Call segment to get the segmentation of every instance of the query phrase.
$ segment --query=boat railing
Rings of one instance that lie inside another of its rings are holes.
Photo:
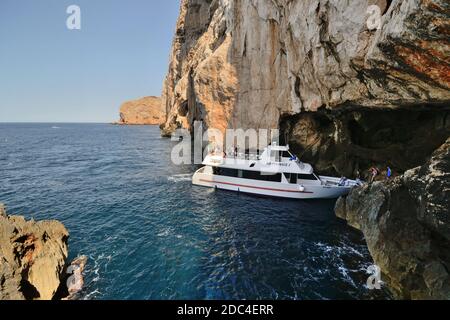
[[[261,160],[261,156],[257,154],[250,154],[239,153],[235,154],[228,154],[224,155],[224,157],[229,159],[244,160],[255,160],[253,161]]]

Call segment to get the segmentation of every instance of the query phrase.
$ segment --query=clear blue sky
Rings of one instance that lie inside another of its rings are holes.
[[[167,71],[170,49],[179,10],[179,0],[0,0],[0,122],[109,122],[118,119],[118,111],[122,102],[149,95],[160,95],[164,78]],[[66,8],[73,3],[81,8],[81,30],[68,30],[66,26],[67,15]]]

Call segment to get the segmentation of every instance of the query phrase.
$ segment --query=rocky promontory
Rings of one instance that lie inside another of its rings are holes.
[[[170,136],[178,127],[193,130],[195,121],[203,121],[206,128],[224,129],[280,129],[282,138],[303,161],[313,164],[318,173],[346,177],[364,176],[372,166],[383,172],[390,168],[397,178],[356,189],[346,198],[339,200],[336,213],[364,233],[375,262],[382,268],[385,280],[399,298],[450,298],[449,279],[450,262],[449,229],[449,160],[448,153],[450,130],[450,73],[449,54],[450,6],[445,0],[372,0],[350,1],[324,0],[264,0],[254,1],[182,0],[168,70],[162,93],[162,102],[168,117],[162,127],[162,136]]]
[[[164,83],[162,99],[168,116],[162,133],[168,134],[179,127],[192,129],[194,121],[203,120],[208,127],[222,130],[228,128],[258,129],[278,128],[281,120],[291,117],[299,124],[302,115],[327,112],[336,114],[350,108],[354,110],[395,110],[403,107],[414,113],[418,105],[433,104],[450,101],[449,54],[448,32],[450,12],[447,1],[439,0],[363,0],[357,1],[311,0],[296,1],[280,0],[239,1],[183,0],[172,49],[168,73]],[[379,10],[375,21],[369,10],[374,7]],[[355,117],[354,121],[365,120],[363,114]],[[339,127],[335,131],[348,129]]]
[[[302,156],[303,161],[315,164],[317,170],[324,174],[353,176],[375,165],[381,168],[389,167],[400,173],[423,164],[433,151],[443,144],[450,134],[449,109],[450,96],[449,49],[450,12],[448,2],[441,0],[370,0],[352,1],[316,0],[289,1],[285,0],[234,1],[182,0],[174,38],[168,72],[163,86],[162,103],[167,113],[167,120],[163,126],[162,134],[169,137],[178,127],[193,130],[194,121],[204,121],[204,127],[218,129],[280,129],[282,137],[287,139],[293,151]],[[379,16],[374,20],[370,10],[377,7]]]
[[[450,299],[450,141],[450,137],[445,144],[433,153],[432,157],[425,165],[408,171],[404,174],[392,180],[375,182],[374,184],[355,189],[346,197],[339,199],[336,208],[336,215],[363,232],[372,256],[376,264],[381,268],[383,279],[396,296],[403,299]]]
[[[123,104],[120,109],[120,121],[116,124],[125,125],[158,125],[162,124],[165,120],[165,111],[162,107],[161,100],[159,97],[149,96],[137,100],[129,101]]]
[[[64,275],[68,253],[68,243],[69,233],[62,223],[55,221],[42,221],[38,222],[31,220],[27,221],[23,216],[7,216],[4,206],[0,203],[0,300],[50,300],[55,297]]]

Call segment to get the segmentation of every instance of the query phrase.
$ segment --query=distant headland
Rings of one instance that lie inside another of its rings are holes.
[[[134,100],[123,103],[120,109],[120,120],[113,124],[122,125],[159,125],[165,122],[165,110],[162,109],[161,97],[149,96]]]

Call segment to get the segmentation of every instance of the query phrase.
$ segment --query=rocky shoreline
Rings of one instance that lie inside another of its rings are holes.
[[[349,195],[338,200],[335,211],[338,217],[347,221],[349,225],[363,232],[370,252],[375,262],[381,269],[383,279],[398,299],[450,299],[450,138],[445,144],[434,152],[430,160],[422,166],[408,171],[404,174],[389,181],[375,183],[354,189]]]
[[[82,287],[82,274],[87,258],[83,256],[74,262],[81,261],[83,269],[79,269],[72,267],[72,271],[67,269],[73,264],[67,265],[69,232],[60,221],[41,221],[27,220],[22,216],[7,215],[5,206],[0,203],[0,300],[49,300],[75,297]],[[73,272],[73,281],[67,281]],[[79,274],[75,273],[78,269]]]

